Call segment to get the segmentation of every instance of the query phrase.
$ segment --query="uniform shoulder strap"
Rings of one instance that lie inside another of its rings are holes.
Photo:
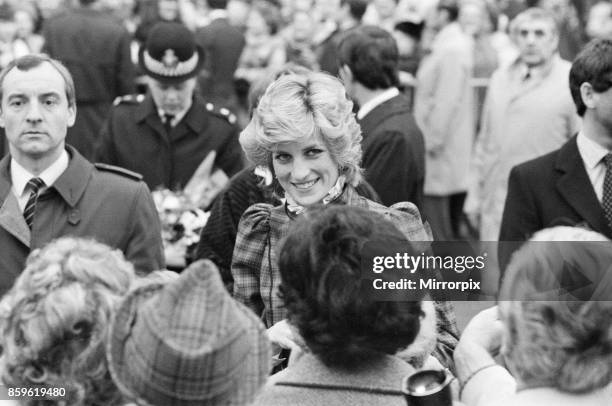
[[[105,172],[110,172],[125,177],[129,178],[136,181],[140,181],[144,178],[142,175],[136,172],[120,167],[112,165],[101,163],[94,163],[94,166],[99,170]]]

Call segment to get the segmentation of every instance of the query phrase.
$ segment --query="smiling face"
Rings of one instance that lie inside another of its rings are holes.
[[[58,158],[64,148],[64,142],[68,128],[74,124],[76,113],[75,107],[69,105],[66,93],[66,84],[60,73],[49,62],[44,62],[38,66],[25,71],[14,68],[6,75],[2,84],[2,95],[0,117],[0,126],[4,128],[9,142],[11,155],[20,163],[26,160],[47,158],[52,159]]]
[[[325,144],[319,138],[310,137],[303,140],[278,143],[272,153],[272,157],[274,172],[281,186],[294,202],[305,207],[320,203],[335,184],[339,176],[338,164],[334,160]]]

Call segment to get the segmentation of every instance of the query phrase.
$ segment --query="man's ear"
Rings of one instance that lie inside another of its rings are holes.
[[[76,103],[76,101],[74,105],[69,107],[68,126],[68,127],[72,127],[74,125],[76,118],[77,110]]]
[[[340,67],[339,72],[339,76],[343,83],[350,83],[353,81],[353,77],[354,77],[352,72],[348,65],[345,64]]]
[[[594,90],[592,86],[589,82],[583,82],[580,86],[580,90],[581,98],[584,104],[588,108],[594,108],[596,104],[596,95]]]

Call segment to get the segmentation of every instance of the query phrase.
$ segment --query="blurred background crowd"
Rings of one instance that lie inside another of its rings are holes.
[[[311,69],[320,69],[335,74],[338,68],[330,44],[337,40],[340,33],[359,24],[377,25],[392,33],[399,47],[402,84],[411,86],[422,56],[429,51],[436,29],[436,0],[229,0],[224,11],[231,25],[238,29],[242,38],[238,42],[237,61],[224,66],[225,75],[232,74],[234,80],[231,95],[225,95],[223,102],[236,111],[244,127],[246,119],[248,85],[265,75],[265,71],[279,68],[286,62],[293,62]],[[486,80],[498,66],[509,63],[516,57],[517,51],[509,38],[509,22],[521,11],[529,7],[538,6],[551,11],[555,16],[559,29],[559,53],[562,58],[571,61],[589,38],[612,36],[612,6],[609,1],[586,0],[461,0],[458,20],[463,31],[474,39],[475,62],[472,76],[485,81],[474,81],[474,88],[486,88]],[[205,0],[84,0],[83,4],[101,11],[121,24],[129,34],[132,63],[136,67],[139,46],[143,44],[151,27],[158,21],[178,21],[196,33],[200,45],[204,46],[206,41],[202,32],[216,16],[217,6]],[[0,67],[4,67],[10,60],[28,53],[40,52],[49,39],[44,27],[53,19],[79,6],[79,0],[3,0],[0,4]],[[209,97],[206,75],[210,75],[210,70],[203,70],[200,82],[203,95]],[[136,79],[139,92],[146,92],[145,86]]]

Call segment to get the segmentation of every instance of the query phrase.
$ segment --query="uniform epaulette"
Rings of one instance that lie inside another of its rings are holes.
[[[228,109],[223,107],[219,108],[218,108],[212,104],[214,103],[207,102],[209,103],[206,103],[206,110],[209,112],[227,120],[230,124],[234,125],[237,121],[237,117],[229,110]]]
[[[94,163],[94,165],[97,169],[102,171],[111,172],[134,180],[139,181],[143,179],[142,175],[136,172],[120,167],[112,165],[101,163]]]
[[[145,98],[145,95],[141,94],[130,94],[128,95],[120,96],[115,99],[113,103],[114,107],[120,104],[138,104],[142,102]]]

